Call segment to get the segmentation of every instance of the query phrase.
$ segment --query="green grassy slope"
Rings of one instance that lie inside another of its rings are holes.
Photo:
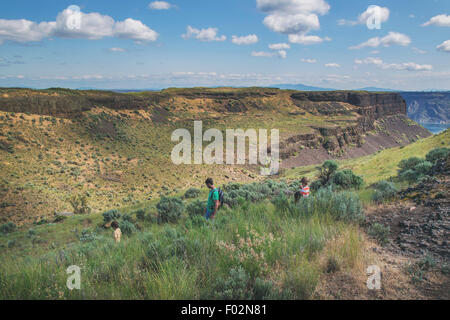
[[[439,134],[419,140],[407,146],[391,148],[383,150],[371,155],[354,159],[338,161],[341,169],[351,169],[357,174],[362,176],[366,184],[369,185],[377,181],[386,179],[393,177],[397,174],[398,165],[401,160],[411,157],[423,157],[431,150],[438,147],[450,147],[450,129]],[[296,179],[302,176],[313,178],[318,174],[317,165],[313,165],[286,170],[283,176],[288,179]]]

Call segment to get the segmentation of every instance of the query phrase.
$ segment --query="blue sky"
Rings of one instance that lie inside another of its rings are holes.
[[[351,89],[371,86],[407,90],[450,89],[450,0],[397,0],[393,1],[337,0],[217,0],[119,1],[96,0],[82,1],[48,0],[32,1],[17,0],[0,3],[0,86],[52,87],[126,89],[160,88],[174,86],[215,86],[222,85],[245,86],[271,85],[283,83],[301,83],[328,88]]]

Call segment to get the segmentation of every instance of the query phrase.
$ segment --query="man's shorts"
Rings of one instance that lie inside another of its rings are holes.
[[[209,211],[207,208],[206,213],[204,216],[207,220],[209,220],[211,216],[214,212],[215,211]]]

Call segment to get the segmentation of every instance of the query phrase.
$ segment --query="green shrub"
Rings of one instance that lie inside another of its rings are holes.
[[[10,233],[15,231],[17,228],[16,224],[12,222],[8,222],[6,223],[1,225],[0,228],[0,232],[4,234]]]
[[[195,188],[190,188],[185,192],[184,197],[188,199],[189,198],[196,198],[200,196],[201,191],[199,189]]]
[[[79,240],[82,242],[90,242],[99,239],[99,236],[94,232],[92,232],[88,229],[83,229],[81,232],[81,234]]]
[[[128,220],[127,220],[120,221],[119,226],[119,227],[122,233],[126,235],[130,235],[136,232],[136,228],[134,224],[130,221]]]
[[[372,196],[372,200],[377,203],[383,203],[392,199],[396,196],[398,190],[392,182],[388,182],[388,181],[384,180],[380,181],[374,185],[375,192]]]
[[[158,215],[159,221],[164,223],[167,222],[176,222],[180,218],[182,214],[184,209],[184,205],[182,199],[176,198],[162,197],[160,201],[157,205]]]
[[[278,294],[275,287],[274,286],[273,282],[266,280],[261,279],[257,277],[254,283],[253,294],[253,299],[255,300],[259,300],[276,299],[278,295]]]
[[[205,214],[206,206],[206,201],[202,201],[202,200],[197,199],[187,204],[186,209],[186,210],[188,214],[191,218],[195,216],[202,216]]]
[[[363,181],[362,177],[354,174],[352,170],[348,169],[337,171],[339,165],[333,160],[326,160],[319,169],[318,179],[314,181],[310,184],[311,191],[316,191],[323,187],[334,186],[334,187],[342,190],[355,189],[359,189],[363,185]]]
[[[129,214],[126,213],[122,215],[121,219],[124,221],[132,222],[132,216]]]
[[[325,185],[329,182],[333,174],[335,173],[339,166],[337,162],[333,160],[326,160],[322,165],[319,170],[320,170],[319,176],[319,180],[321,180],[322,184]]]
[[[344,170],[335,172],[332,177],[331,182],[335,185],[342,189],[358,189],[362,186],[363,182],[363,178],[357,175],[356,175],[351,171],[353,170],[346,169]]]
[[[7,248],[12,248],[16,246],[16,240],[8,240],[7,243]]]
[[[250,279],[249,276],[242,267],[240,267],[231,269],[229,275],[226,279],[218,278],[215,285],[215,298],[221,300],[248,300],[252,298],[252,290],[249,284]]]
[[[432,150],[426,155],[426,160],[434,164],[438,162],[438,161],[442,161],[446,159],[450,154],[450,149],[448,148],[436,148]]]
[[[88,204],[88,197],[87,193],[83,193],[85,194],[77,194],[73,195],[69,198],[69,202],[73,208],[75,214],[86,214],[91,212],[91,209]]]
[[[375,223],[369,228],[368,233],[368,235],[373,238],[376,239],[379,244],[383,246],[387,245],[389,242],[389,238],[390,228],[389,226],[385,226],[379,223]]]
[[[105,223],[111,222],[111,221],[119,219],[121,216],[121,215],[117,209],[114,209],[107,211],[102,214]]]
[[[273,197],[271,201],[272,203],[280,213],[284,214],[290,212],[292,212],[292,205],[290,201],[287,197],[284,192],[280,192],[277,196]]]
[[[399,180],[404,181],[411,183],[417,182],[418,180],[431,173],[433,165],[431,162],[416,157],[412,157],[401,161],[399,164],[398,176]]]
[[[333,192],[332,187],[323,188],[314,194],[306,198],[301,198],[296,207],[300,215],[310,216],[315,213],[321,215],[330,214],[334,219],[346,221],[362,221],[364,218],[364,214],[362,205],[357,194],[348,191],[340,192]]]
[[[141,209],[140,209],[136,211],[135,214],[137,219],[140,220],[145,220],[146,216],[145,215],[145,210]]]
[[[34,229],[30,228],[27,232],[27,237],[30,238],[34,237],[36,235],[36,231]]]
[[[53,222],[61,222],[65,220],[66,220],[67,217],[62,215],[57,215],[59,216],[56,216]]]

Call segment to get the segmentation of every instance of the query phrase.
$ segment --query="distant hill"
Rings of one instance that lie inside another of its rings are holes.
[[[302,84],[277,84],[275,85],[268,86],[272,88],[286,89],[290,90],[307,91],[334,91],[338,89],[325,88],[312,86],[310,86]]]
[[[327,88],[311,86],[303,84],[278,84],[276,85],[271,85],[270,87],[282,89],[296,90],[303,91],[336,91],[340,89],[331,88]],[[387,88],[369,87],[363,87],[365,88],[353,89],[356,91],[360,91],[381,92],[395,92],[399,90],[396,90]]]
[[[358,90],[362,91],[366,91],[383,92],[396,92],[399,90],[390,89],[386,88],[370,87],[366,87],[364,88],[358,89]]]

